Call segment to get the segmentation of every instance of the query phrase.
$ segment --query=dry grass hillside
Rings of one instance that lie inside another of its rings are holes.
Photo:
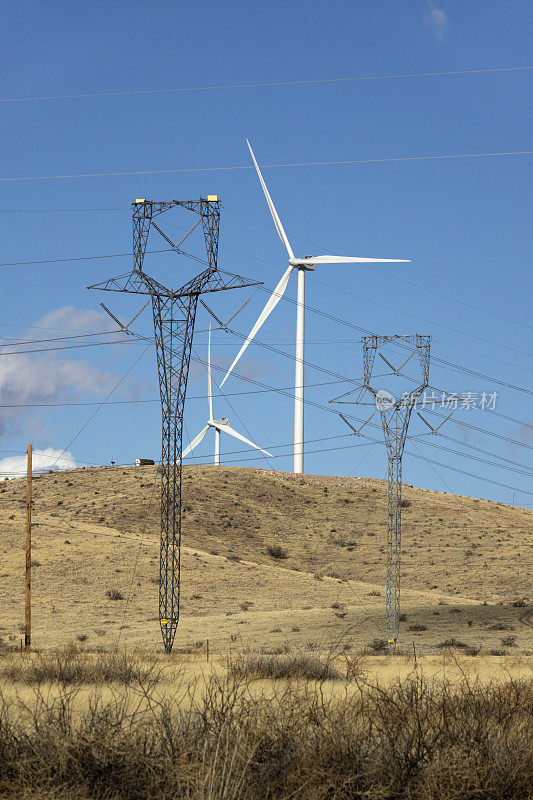
[[[176,647],[200,647],[208,638],[214,651],[224,651],[236,642],[279,651],[293,647],[319,648],[341,640],[358,649],[385,635],[384,616],[386,483],[381,480],[311,476],[248,468],[198,466],[184,468],[182,614]],[[157,615],[159,536],[159,476],[155,467],[84,469],[47,475],[34,479],[33,544],[33,642],[45,649],[77,638],[89,645],[115,646],[117,642],[151,647],[160,643]],[[523,654],[533,650],[533,615],[530,603],[533,512],[473,498],[404,487],[401,645],[427,652],[450,640],[490,654]],[[0,572],[0,635],[4,643],[19,643],[24,612],[24,557],[25,481],[11,480],[0,485],[0,516],[3,556]]]

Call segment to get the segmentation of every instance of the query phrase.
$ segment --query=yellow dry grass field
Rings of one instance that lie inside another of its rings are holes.
[[[281,653],[288,650],[326,650],[334,644],[356,652],[385,637],[386,482],[376,479],[308,476],[251,468],[198,466],[184,468],[181,619],[175,649],[203,653],[208,639],[214,658],[238,647]],[[159,475],[156,467],[85,468],[33,479],[33,645],[47,650],[74,641],[86,647],[162,649],[158,621],[159,531]],[[520,656],[525,663],[533,650],[533,610],[530,606],[533,512],[496,503],[405,486],[403,496],[402,615],[399,649],[424,655],[441,654],[447,641],[457,653],[481,651],[486,664]],[[19,645],[24,615],[25,480],[10,480],[0,484],[0,520],[3,554],[0,570],[0,634],[3,645]],[[271,547],[280,548],[280,558],[268,554]]]

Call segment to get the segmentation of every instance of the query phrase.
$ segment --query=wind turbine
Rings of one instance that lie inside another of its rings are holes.
[[[271,454],[243,436],[232,428],[228,423],[228,418],[223,418],[217,421],[213,417],[213,403],[212,390],[211,367],[211,325],[209,326],[207,371],[208,375],[208,392],[209,418],[206,425],[202,430],[190,443],[186,449],[182,452],[182,458],[189,454],[203,439],[210,428],[214,428],[215,436],[214,465],[220,465],[220,441],[221,431],[247,444],[271,457]]]
[[[249,344],[284,294],[293,269],[298,269],[297,302],[294,405],[294,450],[293,473],[303,473],[304,465],[304,340],[305,314],[305,271],[314,270],[318,264],[358,263],[397,263],[411,261],[406,259],[384,259],[327,255],[296,258],[290,244],[267,188],[249,141],[246,140],[278,234],[289,255],[289,266],[282,276],[234,360],[220,385],[223,385]]]

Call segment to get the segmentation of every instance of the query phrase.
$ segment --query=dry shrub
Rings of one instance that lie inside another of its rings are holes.
[[[191,689],[187,703],[146,696],[150,702],[129,712],[128,689],[117,691],[109,703],[95,697],[77,710],[70,691],[62,689],[56,698],[39,692],[33,704],[13,706],[0,698],[0,796],[7,797],[89,800],[286,800],[290,797],[306,800],[491,800],[529,800],[533,781],[533,691],[531,682],[510,680],[507,684],[428,682],[415,673],[407,680],[386,687],[358,680],[355,690],[336,698],[323,691],[323,684],[285,682],[271,685],[264,694],[251,690],[249,679],[233,674],[209,677],[202,691]]]
[[[124,596],[120,590],[116,589],[112,588],[114,589],[108,589],[106,592],[106,597],[109,599],[117,601],[118,600],[123,600]]]
[[[436,647],[443,649],[444,648],[453,648],[464,649],[469,646],[465,643],[455,639],[455,637],[451,637],[450,639],[445,640],[442,642],[437,644]]]
[[[284,548],[279,545],[269,545],[266,549],[268,555],[275,559],[286,559],[288,556],[287,552]]]
[[[381,654],[389,652],[389,646],[387,640],[379,638],[375,638],[372,642],[368,643],[367,647],[370,653],[374,653]]]
[[[231,658],[228,664],[229,674],[238,677],[248,677],[254,679],[302,679],[312,681],[337,680],[341,678],[341,673],[330,659],[323,660],[318,656],[303,652],[277,654],[260,652],[250,652]]]
[[[129,685],[146,681],[156,682],[162,678],[161,670],[157,670],[154,663],[146,665],[137,658],[134,653],[122,652],[104,652],[89,654],[73,645],[60,649],[32,654],[24,654],[19,658],[0,665],[0,676],[5,680],[15,683],[36,684],[56,682],[62,685],[119,683]]]

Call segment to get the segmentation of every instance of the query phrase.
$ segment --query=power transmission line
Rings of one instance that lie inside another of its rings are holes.
[[[71,402],[49,403],[32,403],[0,404],[0,408],[45,408],[68,407],[99,405],[101,401],[85,401],[79,402],[73,401]],[[223,397],[237,397],[289,390],[294,387],[289,386],[282,387],[273,387],[262,389],[249,390],[240,392],[225,393]],[[146,399],[122,400],[107,401],[103,405],[129,405],[155,403],[160,403],[160,398],[150,398]],[[305,385],[309,388],[351,382],[347,380],[336,380],[334,381],[325,381]],[[195,400],[208,399],[208,394],[188,395],[186,400]]]
[[[528,466],[507,458],[502,455],[485,450],[476,446],[471,443],[464,442],[459,439],[452,437],[441,432],[439,432],[439,437],[457,444],[465,446],[471,449],[501,460],[521,468],[528,470],[531,468]]]
[[[10,262],[0,263],[0,267],[19,266],[70,262],[79,261],[98,260],[102,259],[127,257],[132,258],[132,252],[127,253],[119,253],[82,257],[77,257],[28,261]],[[165,249],[146,251],[152,254],[157,253],[172,252],[172,248],[167,248]]]
[[[362,300],[386,309],[418,320],[430,325],[436,325],[450,331],[482,341],[488,344],[492,347],[498,346],[525,355],[533,357],[533,354],[496,342],[487,339],[465,331],[448,326],[438,322],[421,317],[411,312],[388,305],[379,301],[356,294],[344,288],[340,289],[336,286],[318,280],[312,275],[312,281],[316,284],[332,289],[343,294],[352,296],[359,300]],[[221,247],[232,250],[250,258],[253,258],[274,268],[278,269],[276,265],[259,258],[235,249],[226,245],[221,245]],[[356,329],[366,334],[371,332],[358,326],[352,325]],[[306,309],[317,312],[313,307],[306,305]],[[283,296],[288,302],[296,302],[290,298]],[[446,346],[455,348],[456,346],[446,342]],[[259,288],[263,291],[269,291],[264,287]],[[482,356],[489,358],[491,356]]]
[[[94,256],[69,258],[63,259],[53,259],[18,262],[12,262],[0,263],[0,267],[29,265],[51,263],[59,263],[75,261],[95,260],[119,257],[130,257],[131,253],[119,253]],[[366,333],[371,332],[366,329],[360,327],[308,305],[306,305],[306,309],[312,312],[349,326],[361,332]],[[363,300],[415,318],[422,319],[416,315],[391,307],[377,301],[359,296],[347,290],[343,290],[343,294],[349,294]],[[318,285],[322,285],[332,289],[338,290],[338,287],[315,280]],[[506,345],[499,344],[499,346],[527,355],[529,354]],[[498,344],[479,336],[473,337],[494,346]],[[170,248],[162,250],[146,251],[152,253],[172,252]],[[251,255],[239,251],[225,245],[226,248],[247,256]],[[284,296],[280,299],[293,303],[297,302],[288,297]],[[458,329],[449,329],[464,335],[472,335]],[[447,329],[450,326],[444,326],[439,323],[423,320],[432,324],[436,324]],[[273,267],[274,265],[261,259],[255,258]],[[522,369],[531,370],[521,365],[514,365]],[[481,356],[495,360],[492,356]],[[455,347],[457,346],[444,343],[449,347]],[[264,291],[269,291],[263,287],[258,287]],[[508,388],[516,388],[509,384],[508,384]],[[481,377],[488,377],[483,375],[478,375]],[[436,357],[432,360],[438,361]],[[237,335],[236,331],[231,331]]]
[[[362,266],[369,270],[422,290],[426,292],[455,303],[519,326],[533,329],[533,326],[527,324],[474,304],[461,300],[428,287],[377,267],[375,265],[362,263]],[[89,211],[100,212],[108,212],[129,211],[129,208],[68,208],[22,209],[0,209],[0,213],[42,213],[65,212],[85,212]],[[223,205],[224,209],[270,229],[272,225],[249,215],[239,210]],[[301,236],[289,231],[291,237],[324,250],[329,250]],[[38,263],[36,262],[23,262],[27,263]]]
[[[533,357],[533,354],[528,353],[506,345],[492,341],[470,333],[444,325],[433,320],[428,320],[405,310],[396,308],[372,299],[361,296],[344,288],[340,289],[336,286],[317,280],[314,276],[310,279],[317,285],[325,287],[341,293],[386,309],[417,319],[426,323],[444,328],[468,337],[475,338],[488,344],[492,347],[498,346]],[[372,333],[371,331],[316,308],[306,303],[306,309],[323,317],[348,326],[366,335]],[[221,247],[246,257],[260,262],[278,271],[279,267],[271,262],[222,243]],[[283,294],[280,299],[290,303],[297,304],[295,300]],[[464,348],[446,342],[445,346],[464,351]],[[266,287],[262,286],[258,290],[277,296],[274,292],[269,291]],[[481,357],[492,359],[491,355]],[[518,365],[513,365],[523,369],[528,369]]]
[[[418,439],[418,443],[425,444],[437,449],[477,461],[484,464],[520,474],[529,477],[533,477],[533,472],[526,465],[522,465],[524,469],[504,465],[484,458],[443,446],[431,441]]]
[[[357,159],[325,161],[282,163],[276,163],[261,166],[265,169],[320,166],[340,166],[364,164],[423,161],[497,157],[533,155],[533,151],[502,151],[500,152],[468,153],[376,158],[372,159]],[[253,166],[245,165],[235,166],[205,167],[150,170],[139,170],[70,174],[8,177],[0,177],[0,182],[9,182],[87,178],[106,177],[115,177],[164,174],[177,174],[240,171],[254,169]]]
[[[397,274],[389,272],[370,263],[361,263],[362,267],[387,277],[417,288],[446,300],[460,304],[466,307],[503,320],[503,321],[531,329],[533,329],[533,326],[521,322],[509,317],[504,316],[488,309],[461,300],[432,289],[419,283],[406,279]],[[257,219],[239,210],[233,209],[224,204],[224,209],[272,230],[272,224]],[[293,233],[289,231],[291,238],[298,239],[303,242],[326,252],[332,249],[318,244]]]
[[[533,492],[513,486],[510,486],[476,474],[462,470],[458,468],[429,459],[421,454],[416,454],[408,451],[408,454],[424,460],[429,464],[440,466],[482,481],[497,485],[518,492],[533,495]],[[346,445],[329,448],[323,448],[307,451],[311,454],[336,451],[376,445],[381,443],[377,440],[368,439],[370,441],[350,445]],[[227,459],[226,463],[234,463],[256,461],[258,456],[253,457],[248,457]],[[63,451],[63,453],[67,451],[75,440],[96,414],[96,412],[84,425]],[[291,452],[284,454],[274,455],[273,459],[288,458],[292,456]],[[3,474],[20,475],[25,474],[25,471],[4,471]],[[268,445],[273,449],[281,447],[291,447],[293,443],[287,443],[284,445]],[[67,460],[61,455],[56,460],[52,466],[55,466],[60,459]],[[411,525],[427,525],[428,523],[420,523],[410,522]],[[243,451],[230,451],[227,455]],[[438,501],[434,505],[442,505],[442,501]],[[452,497],[455,493],[448,487]],[[80,460],[72,460],[78,463],[85,463]],[[323,437],[326,439],[340,437]],[[321,441],[319,439],[308,441]],[[93,465],[98,468],[100,465]],[[367,523],[360,524],[367,526]],[[48,470],[53,467],[47,467]]]
[[[135,367],[148,350],[150,346],[147,346],[138,357],[134,360],[130,366],[108,394],[104,400],[81,427],[75,435],[66,446],[61,453],[55,460],[49,469],[52,469],[76,440],[83,431],[92,421],[106,402]]]
[[[483,433],[504,439],[514,444],[517,444],[528,448],[533,449],[531,446],[516,440],[501,436],[485,429],[481,429],[459,420],[454,420],[459,424],[466,426]],[[232,374],[244,381],[267,388],[271,389],[281,394],[288,394],[284,389],[277,389],[255,379],[234,371]],[[330,407],[313,401],[305,400],[305,402],[316,407],[334,414],[338,413]],[[505,417],[497,412],[491,410],[490,414],[495,414],[518,424],[523,424],[528,425],[528,423],[509,417]],[[225,368],[212,364],[212,369],[224,372]],[[362,422],[363,421],[354,416],[348,414],[348,416],[358,422]],[[357,379],[342,379],[349,383],[350,381],[357,382]],[[370,427],[380,428],[374,423],[370,423]],[[254,340],[258,345],[262,345],[261,340]],[[435,413],[442,418],[444,418],[433,410],[431,413]],[[293,396],[292,393],[287,396]],[[428,387],[432,389],[436,387]]]
[[[359,299],[420,320],[424,322],[451,330],[462,335],[471,336],[492,346],[499,346],[526,355],[532,355],[521,350],[488,340],[482,337],[429,320],[425,319],[406,311],[389,306],[378,301],[363,297],[343,288],[342,293],[351,295]],[[75,261],[95,260],[119,257],[130,257],[132,253],[118,253],[93,256],[77,257],[62,259],[52,259],[17,262],[10,262],[0,263],[0,267],[29,265],[49,263],[59,263]],[[305,306],[308,310],[335,321],[349,326],[365,334],[371,333],[367,329],[360,327],[308,305]],[[221,246],[245,256],[262,262],[277,270],[277,266],[267,261],[243,252],[227,245]],[[313,279],[316,284],[339,291],[338,287]],[[169,249],[146,251],[153,254],[172,251]],[[284,295],[281,299],[293,303],[297,302]],[[448,343],[443,343],[448,347],[459,349],[465,349]],[[490,356],[481,356],[481,357],[500,361]],[[523,369],[530,370],[522,365],[513,365]],[[264,291],[270,291],[264,287],[258,287]],[[170,227],[178,227],[171,224]],[[510,384],[507,388],[513,388]],[[483,375],[479,377],[488,377]]]
[[[51,407],[85,405],[95,405],[96,402],[92,403],[72,403],[50,404],[10,404],[0,405],[0,407]],[[42,350],[17,351],[17,353],[43,352],[64,349],[70,349],[73,347],[94,346],[94,344],[86,344],[84,345],[76,345],[63,348],[46,348]],[[285,389],[273,387],[269,387],[264,384],[259,384],[266,387],[261,391],[272,391],[287,394],[290,390],[290,388]],[[500,436],[490,431],[482,431],[487,434],[495,436],[497,438],[503,438],[515,444],[528,447],[526,444],[509,438]],[[140,400],[136,400],[134,401],[113,401],[113,404],[129,404],[147,402],[154,402],[149,400],[144,401]],[[317,407],[334,413],[331,409],[311,401],[305,401]],[[257,344],[265,346],[268,348],[294,359],[294,357],[265,345],[258,340]],[[118,340],[114,342],[98,343],[96,344],[109,344],[131,342],[135,340]],[[341,378],[339,375],[339,382],[356,382],[356,379]],[[310,366],[315,367],[329,374],[335,374],[321,368],[317,365],[309,364]],[[242,375],[235,373],[236,376],[244,380],[252,380]],[[220,368],[215,365],[211,365],[213,369],[218,369],[223,372],[223,368]],[[109,404],[112,404],[105,401],[99,404],[99,407]],[[197,358],[193,359],[200,363],[204,363],[203,359]],[[236,393],[236,395],[248,394],[257,392],[244,392],[242,393]],[[135,338],[147,339],[136,334],[135,333]],[[525,424],[518,420],[513,420],[519,424]],[[12,353],[1,353],[3,355],[14,354]],[[233,407],[234,412],[238,417],[238,414]],[[203,398],[205,396],[199,396],[197,399]],[[460,422],[460,424],[467,425],[467,423]],[[334,383],[333,381],[331,382],[323,382],[326,383]],[[316,384],[320,386],[325,384]],[[257,381],[253,381],[254,383],[258,383]],[[474,460],[478,460],[474,456]],[[151,341],[150,344],[154,344]],[[227,398],[227,395],[223,395]]]
[[[477,74],[515,72],[522,72],[532,70],[531,66],[517,67],[481,68],[461,70],[419,73],[409,73],[382,75],[353,76],[285,81],[276,81],[187,87],[173,88],[143,89],[115,91],[107,91],[60,95],[16,97],[17,98],[0,98],[0,102],[4,103],[72,99],[79,99],[101,97],[137,95],[187,93],[201,91],[211,91],[235,89],[328,84],[386,80],[454,76]]]
[[[119,330],[115,330],[113,331],[107,331],[88,333],[82,333],[75,335],[42,339],[24,340],[14,340],[9,337],[1,337],[1,339],[9,338],[9,341],[4,344],[0,344],[0,347],[15,346],[40,343],[77,339],[88,337],[116,334],[123,333]]]
[[[525,489],[519,489],[515,486],[510,486],[506,484],[465,471],[447,464],[443,464],[434,460],[428,459],[420,454],[416,454],[410,451],[407,451],[410,456],[417,458],[426,460],[428,463],[443,467],[467,476],[481,480],[501,487],[533,496],[533,493]]]
[[[76,212],[117,212],[130,211],[130,209],[125,207],[123,208],[78,208],[72,207],[70,208],[42,208],[18,209],[0,208],[0,213],[53,213]]]
[[[87,343],[44,348],[40,348],[25,350],[1,352],[0,357],[10,355],[18,355],[32,353],[52,352],[59,351],[101,346],[106,346],[114,344],[128,344],[139,343],[132,339],[119,339],[105,342]]]

